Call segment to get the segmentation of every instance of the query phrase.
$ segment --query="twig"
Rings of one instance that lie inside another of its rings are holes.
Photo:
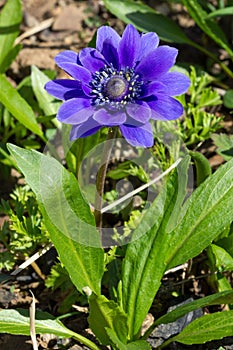
[[[53,24],[54,20],[54,18],[50,18],[43,21],[36,26],[28,30],[22,34],[18,37],[17,37],[15,41],[15,45],[19,44],[20,42],[26,38],[38,33],[48,28]]]

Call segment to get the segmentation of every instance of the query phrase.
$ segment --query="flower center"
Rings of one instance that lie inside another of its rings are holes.
[[[118,71],[112,65],[106,66],[99,71],[95,72],[92,79],[90,83],[92,99],[92,105],[97,106],[103,106],[115,109],[119,109],[128,103],[134,103],[141,94],[143,82],[139,78],[138,74],[135,74],[134,69],[127,67],[125,69]]]
[[[118,76],[112,76],[107,82],[105,88],[106,96],[107,96],[111,99],[116,99],[122,97],[125,93],[127,89],[127,83],[122,77]]]

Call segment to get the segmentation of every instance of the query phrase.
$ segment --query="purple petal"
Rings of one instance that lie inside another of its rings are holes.
[[[154,141],[152,129],[150,123],[147,123],[142,126],[138,127],[131,127],[127,125],[121,125],[120,128],[122,135],[124,136],[128,143],[132,145],[132,146],[151,147],[153,146]]]
[[[92,106],[90,106],[90,99],[80,98],[74,98],[64,102],[61,106],[58,111],[57,118],[60,122],[62,122],[66,124],[70,124],[74,125],[82,123],[86,121],[94,112],[94,110]]]
[[[140,51],[137,58],[137,61],[140,61],[143,57],[147,56],[150,52],[157,48],[159,43],[159,38],[157,34],[152,32],[148,32],[150,33],[142,34],[141,37],[141,46]]]
[[[80,64],[79,58],[77,53],[73,51],[69,50],[67,50],[60,53],[55,57],[55,61],[58,66],[62,68],[61,65],[61,64],[65,62],[68,63]]]
[[[50,94],[56,98],[58,99],[65,100],[71,99],[75,97],[87,97],[84,93],[82,87],[82,83],[78,81],[74,80],[64,79],[59,79],[57,80],[49,81],[45,86],[45,90]]]
[[[164,85],[164,89],[160,90],[170,96],[176,96],[185,93],[188,89],[190,85],[190,79],[185,74],[178,72],[169,72],[165,74],[158,80]]]
[[[141,101],[139,102],[134,104],[134,103],[127,104],[126,108],[127,112],[127,113],[132,119],[144,124],[151,118],[151,110],[147,103],[145,102],[141,102]]]
[[[129,24],[130,25],[127,25],[123,33],[122,38],[119,45],[119,59],[121,67],[128,67],[126,66],[132,67],[134,66],[136,59],[140,50],[141,44],[140,35],[133,25]]]
[[[85,123],[78,125],[73,125],[71,131],[70,136],[70,140],[72,141],[76,139],[81,138],[88,136],[89,136],[95,133],[101,128],[102,128],[102,125],[100,125],[95,121],[91,118],[89,118]]]
[[[87,69],[93,73],[100,70],[102,68],[103,68],[106,63],[106,62],[102,54],[95,49],[91,48],[87,47],[89,48],[85,48],[80,52],[79,57],[81,64]]]
[[[89,71],[85,68],[79,65],[71,63],[62,62],[60,65],[61,68],[68,74],[75,79],[76,79],[83,82],[85,85],[85,83],[87,84],[91,81],[92,77],[90,71]]]
[[[143,58],[136,68],[136,72],[140,75],[141,75],[144,80],[148,80],[150,81],[156,79],[162,75],[168,72],[169,69],[174,65],[178,51],[177,49],[172,47],[166,46],[161,46],[156,49],[150,52],[147,56]]]
[[[103,126],[112,126],[119,125],[123,124],[126,120],[126,114],[124,110],[116,112],[111,112],[107,110],[102,108],[103,109],[100,109],[94,114],[93,119]]]
[[[96,47],[98,51],[102,53],[102,54],[108,62],[108,63],[112,63],[114,67],[118,69],[119,68],[118,49],[118,48],[121,38],[117,33],[117,32],[110,27],[106,26],[102,26],[104,27],[99,28],[97,32]]]
[[[151,96],[146,99],[146,100],[148,104],[151,108],[153,110],[151,118],[157,120],[171,120],[179,118],[183,113],[183,107],[181,103],[175,99],[169,96],[161,94],[157,94],[156,96]]]
[[[82,87],[83,91],[86,96],[90,96],[90,95],[92,91],[92,89],[86,84],[82,84]]]
[[[141,94],[141,98],[148,97],[146,96],[156,95],[156,93],[161,92],[163,92],[166,87],[164,84],[159,81],[153,81],[149,83],[144,85],[142,88],[143,89]]]

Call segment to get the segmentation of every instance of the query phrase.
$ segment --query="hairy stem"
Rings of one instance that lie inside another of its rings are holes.
[[[97,174],[96,185],[95,207],[94,216],[95,214],[96,226],[101,229],[102,225],[102,217],[101,212],[103,201],[104,188],[106,175],[109,162],[112,150],[114,139],[116,135],[116,128],[109,128],[107,139],[104,146],[103,153],[101,159],[101,166]]]

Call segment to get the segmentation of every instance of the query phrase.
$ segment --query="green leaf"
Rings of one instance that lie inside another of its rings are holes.
[[[9,61],[7,62],[6,56],[7,57],[14,46],[14,42],[19,32],[19,27],[22,20],[22,16],[21,1],[19,0],[8,0],[5,5],[0,14],[0,70],[1,74],[8,68],[12,61],[8,56]]]
[[[230,282],[229,282],[228,278],[223,275],[224,274],[218,273],[216,277],[217,285],[218,290],[221,291],[232,291],[232,287]],[[232,303],[231,303],[232,304],[228,305],[231,310],[233,305]]]
[[[223,248],[232,256],[233,256],[233,222],[231,225],[231,229],[228,231],[227,236],[224,237],[219,239],[216,243],[217,245],[222,247]]]
[[[114,302],[109,300],[103,295],[97,296],[92,294],[89,299],[90,311],[90,315],[88,319],[91,328],[97,337],[103,345],[110,345],[112,342],[106,330],[106,328],[113,330],[119,340],[125,345],[127,341],[127,335],[128,331],[127,324],[127,317],[126,315],[119,305]]]
[[[165,324],[170,323],[175,321],[186,314],[199,308],[201,308],[212,305],[216,305],[232,303],[233,301],[233,292],[232,290],[230,291],[226,291],[219,293],[214,294],[191,302],[190,303],[179,306],[175,309],[159,318],[154,322],[153,327],[154,327],[160,324]]]
[[[191,42],[179,26],[177,25],[171,20],[163,15],[158,13],[150,7],[142,3],[138,3],[132,0],[104,0],[105,5],[109,11],[126,23],[131,23],[140,30],[147,32],[153,31],[157,33],[161,39],[169,42],[184,43],[189,44]]]
[[[22,47],[22,46],[23,45],[19,44],[15,46],[14,46],[5,56],[1,63],[0,68],[0,73],[4,73],[15,59]]]
[[[101,246],[99,234],[96,229],[94,217],[90,211],[89,205],[82,196],[76,179],[73,174],[69,173],[59,162],[52,158],[35,151],[22,149],[14,145],[10,144],[8,148],[19,168],[25,176],[27,182],[35,193],[43,215],[44,223],[57,250],[60,256],[61,261],[64,265],[70,276],[72,281],[78,290],[82,291],[84,287],[88,287],[98,295],[100,292],[100,283],[104,270],[104,252]]]
[[[39,136],[44,139],[43,133],[38,124],[37,123],[34,113],[30,106],[21,96],[13,86],[9,82],[4,74],[0,74],[0,87],[1,85],[0,94],[0,101],[13,116],[22,124],[28,129]]]
[[[138,177],[142,182],[148,182],[149,180],[147,175],[142,166],[138,165],[131,161],[126,161],[123,163],[119,164],[117,168],[112,170],[108,171],[107,176],[115,180],[118,180],[126,177],[129,176],[129,175]]]
[[[221,104],[221,100],[220,96],[217,91],[214,90],[210,87],[203,89],[197,99],[198,108],[200,108],[201,110],[202,107],[213,106]]]
[[[207,18],[219,17],[224,16],[233,15],[233,6],[228,6],[230,7],[225,7],[211,12],[205,17]]]
[[[166,269],[165,259],[167,250],[170,243],[169,240],[170,236],[166,232],[176,226],[180,209],[184,199],[187,180],[187,170],[189,163],[189,156],[178,165],[177,169],[169,179],[166,185],[145,213],[133,234],[132,241],[127,247],[126,254],[123,262],[122,271],[122,288],[123,307],[128,316],[129,328],[129,339],[134,340],[138,333],[156,294],[161,282],[161,279]]]
[[[212,243],[211,247],[216,260],[216,266],[220,269],[229,270],[229,271],[233,270],[233,257],[223,248],[217,245],[213,244]],[[232,301],[233,303],[233,300]]]
[[[194,192],[183,206],[177,226],[171,225],[170,218],[174,219],[173,214],[175,209],[181,205],[182,195],[179,199],[179,191],[183,192],[183,186],[179,187],[178,178],[171,178],[166,187],[159,195],[145,214],[138,227],[134,232],[134,241],[128,245],[125,258],[123,264],[123,302],[124,310],[128,315],[130,331],[129,335],[130,339],[134,339],[152,302],[153,298],[159,287],[161,278],[163,274],[167,269],[180,264],[197,255],[210,244],[213,239],[232,221],[233,217],[232,205],[233,187],[232,176],[233,178],[233,160],[219,168],[215,173],[207,178]]]
[[[72,331],[67,328],[58,320],[48,313],[44,312],[38,312],[37,310],[36,315],[35,323],[36,333],[46,334],[49,333],[58,336],[66,338],[70,338],[71,337],[76,339],[80,342],[90,347],[90,349],[99,350],[99,348],[93,343],[84,337]],[[5,333],[26,335],[30,335],[30,320],[28,311],[19,309],[17,310],[0,310],[0,326],[1,332]]]
[[[210,164],[208,160],[204,155],[199,152],[189,151],[189,153],[194,161],[194,162],[196,169],[196,178],[197,186],[199,186],[207,177],[211,175],[212,172]]]
[[[30,335],[30,323],[29,319],[28,310],[22,310],[20,309],[16,310],[7,310],[0,310],[0,326],[1,332],[15,334]],[[71,337],[74,333],[65,327],[61,322],[57,320],[51,315],[47,313],[43,312],[36,312],[36,320],[35,324],[37,333],[50,333],[54,334],[58,336],[67,337]]]
[[[228,225],[232,222],[233,218],[232,202],[233,196],[233,184],[232,180],[233,176],[233,159],[220,167],[219,167],[217,171],[206,179],[193,193],[186,202],[182,210],[182,218],[175,230],[171,232],[169,240],[170,245],[167,251],[167,269],[183,263],[189,259],[197,255],[213,241],[224,229]]]
[[[231,160],[233,156],[233,135],[229,135],[221,133],[219,134],[213,134],[212,137],[211,137],[217,147],[217,153],[222,156],[224,160]]]
[[[228,53],[233,59],[233,52],[230,47],[227,41],[227,39],[225,35],[220,26],[211,18],[211,19],[207,18],[207,14],[199,4],[196,0],[183,0],[183,3],[186,7],[190,15],[195,21],[198,26],[213,40],[224,49],[228,52]]]
[[[137,340],[139,341],[132,342],[127,344],[127,346],[126,350],[139,350],[137,349],[144,350],[150,350],[151,348],[151,347],[148,342],[141,340]]]
[[[222,337],[232,336],[233,332],[233,311],[226,311],[222,312],[219,312],[211,314],[205,315],[197,319],[192,322],[186,327],[184,329],[180,334],[169,340],[171,341],[177,341],[184,344],[188,345],[195,344],[202,344],[206,342],[224,338]]]
[[[75,155],[76,163],[77,161],[76,168],[77,171],[80,167],[82,162],[86,154],[92,150],[94,146],[98,144],[100,141],[100,132],[98,132],[94,134],[84,138],[80,138],[75,141],[72,145],[71,150],[72,154]],[[68,127],[63,124],[62,126],[62,130],[66,130],[64,131],[70,133],[70,127],[67,131]],[[70,148],[69,142],[65,149],[67,153]]]
[[[45,84],[51,80],[42,72],[35,66],[32,66],[31,78],[33,90],[39,104],[40,108],[44,111],[45,115],[50,115],[57,114],[58,108],[60,107],[61,103],[61,102],[55,100],[52,96],[48,94],[44,88]]]
[[[120,350],[136,350],[140,349],[141,350],[149,350],[151,349],[150,344],[143,340],[140,340],[126,344],[126,345],[121,342],[113,330],[109,328],[106,328],[106,331],[109,337],[112,341],[115,346]]]
[[[233,89],[229,89],[228,92],[227,90],[223,97],[223,102],[224,106],[230,109],[233,109]]]

